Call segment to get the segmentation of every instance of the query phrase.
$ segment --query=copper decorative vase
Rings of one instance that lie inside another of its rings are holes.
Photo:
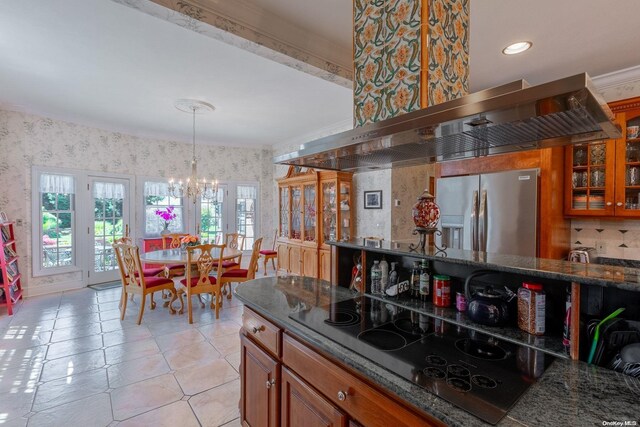
[[[414,222],[417,228],[428,229],[435,229],[440,217],[440,209],[434,200],[434,196],[430,194],[428,190],[424,190],[422,194],[418,199],[417,203],[413,206],[412,213]]]

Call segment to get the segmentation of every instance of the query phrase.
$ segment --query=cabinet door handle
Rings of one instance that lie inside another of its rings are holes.
[[[339,401],[345,401],[348,395],[348,392],[342,391],[338,391],[337,397]]]
[[[612,202],[608,202],[607,201],[606,206],[612,206],[613,203]]]
[[[623,206],[623,203],[621,202],[618,202],[617,201],[616,206],[620,207]]]
[[[275,379],[270,379],[272,380],[267,380],[266,383],[266,388],[269,389],[273,386],[274,386],[276,382]]]
[[[253,334],[257,334],[257,333],[262,331],[266,328],[263,326],[258,326],[260,327],[253,326],[251,330]]]

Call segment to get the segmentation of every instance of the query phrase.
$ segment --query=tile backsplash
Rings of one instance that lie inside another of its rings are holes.
[[[573,219],[571,222],[571,236],[572,248],[584,246],[591,247],[597,247],[600,243],[604,248],[598,251],[598,255],[609,258],[618,258],[636,260],[640,260],[640,220],[620,220],[598,219]]]

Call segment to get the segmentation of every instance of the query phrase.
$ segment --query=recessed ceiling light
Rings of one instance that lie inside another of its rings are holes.
[[[532,42],[526,41],[520,41],[522,42],[517,42],[510,45],[506,47],[502,50],[502,53],[506,55],[512,55],[524,52],[532,47]]]

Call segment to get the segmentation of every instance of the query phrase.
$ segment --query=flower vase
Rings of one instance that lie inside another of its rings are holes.
[[[171,234],[171,232],[169,229],[169,222],[165,222],[164,224],[164,228],[163,229],[160,233],[161,236],[165,236],[166,235]]]

